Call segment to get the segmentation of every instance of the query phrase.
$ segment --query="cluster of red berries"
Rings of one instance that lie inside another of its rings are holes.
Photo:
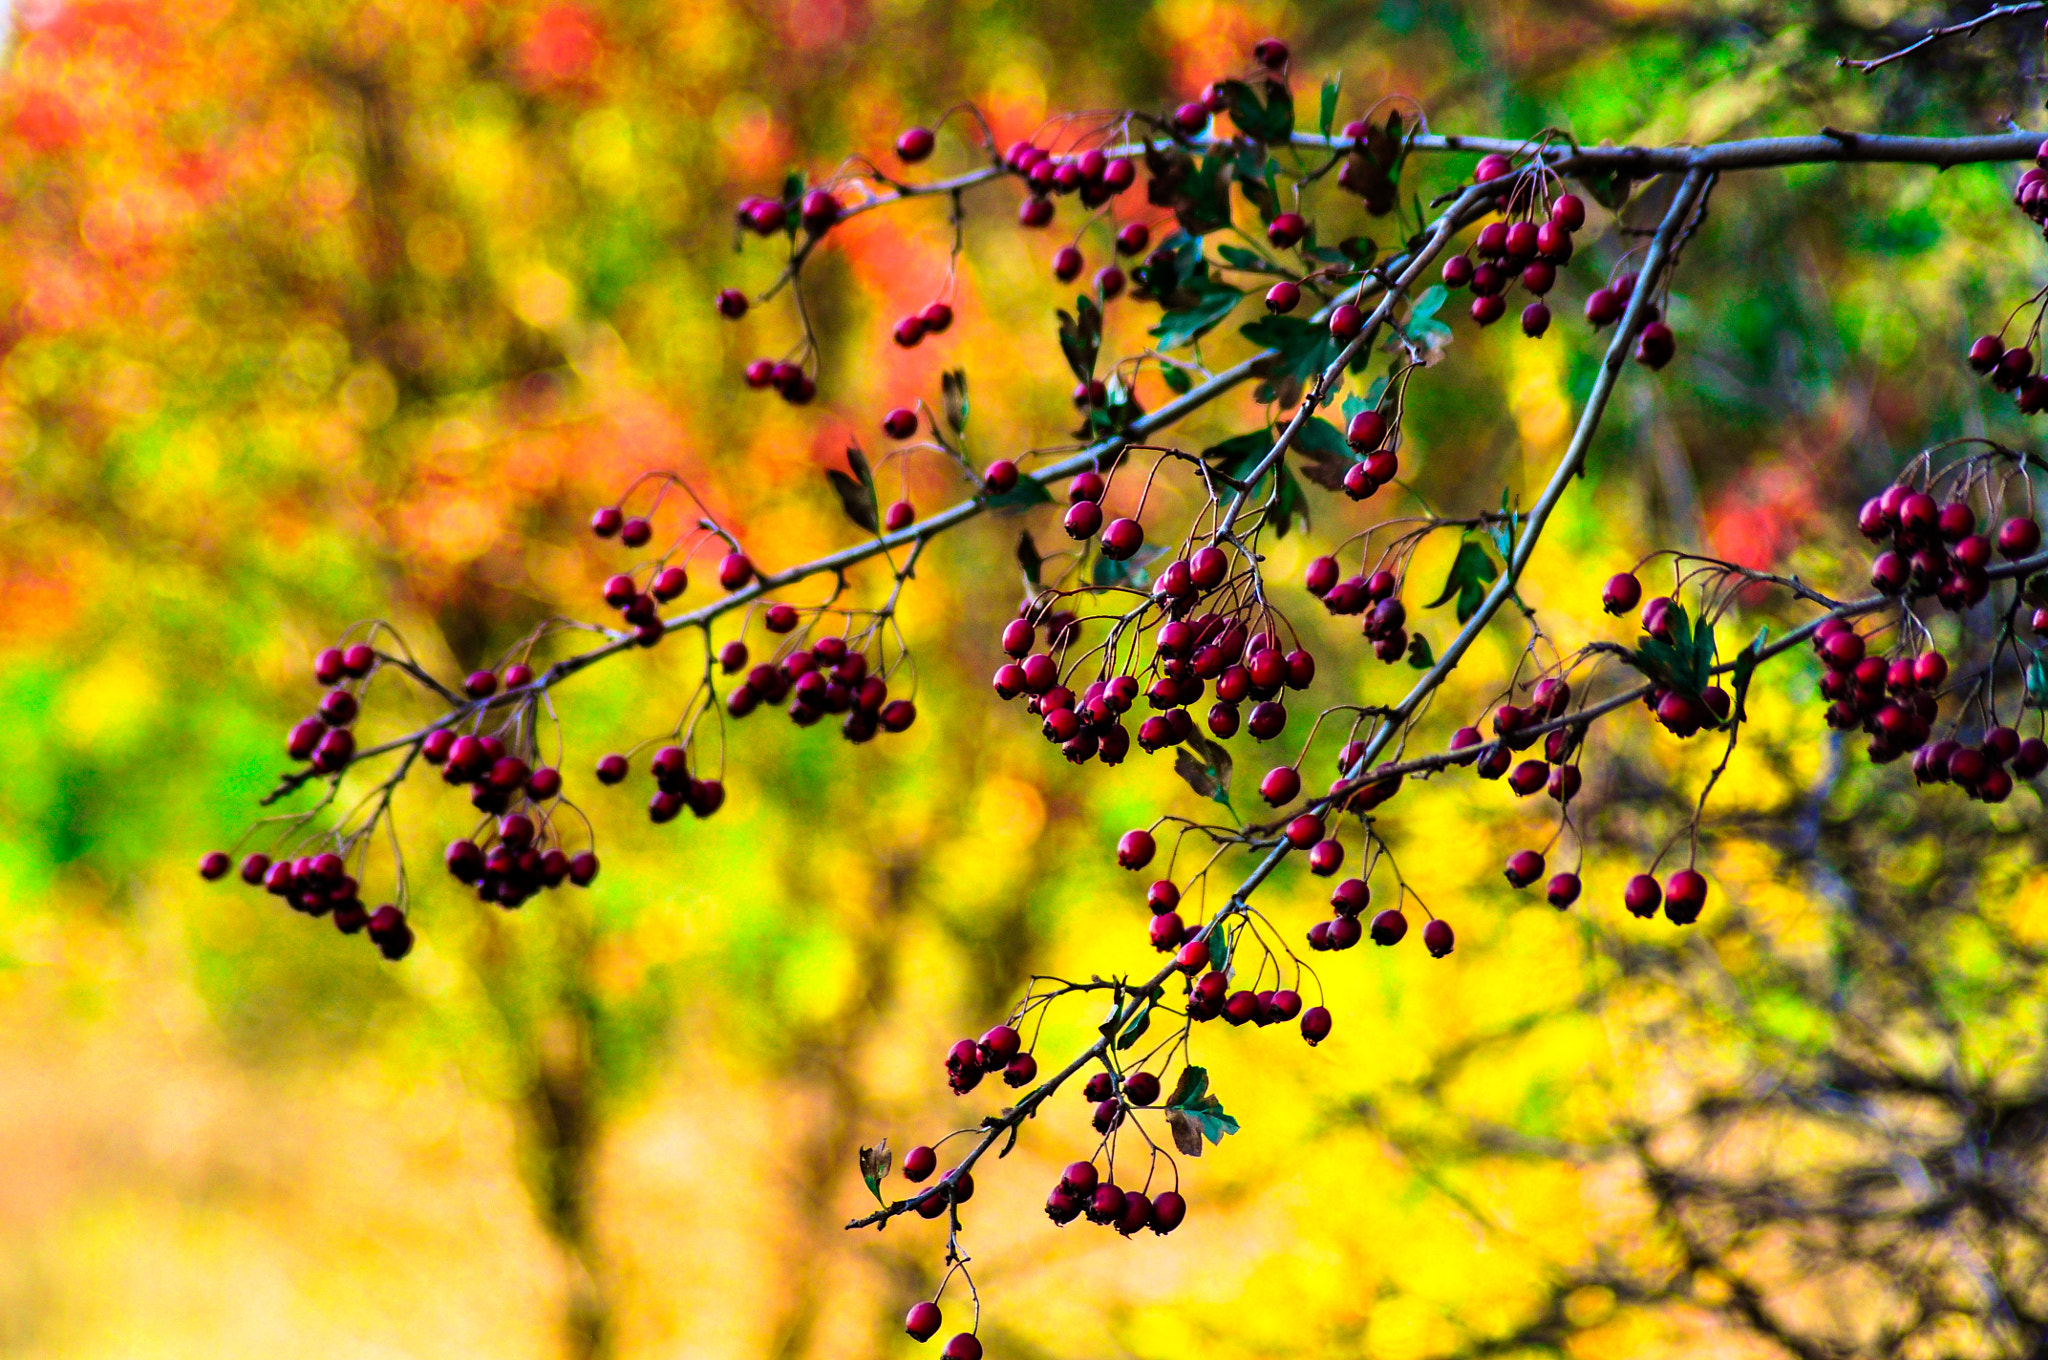
[[[1114,239],[1114,249],[1118,255],[1129,257],[1144,253],[1151,242],[1150,228],[1143,222],[1130,222],[1119,228]],[[1067,283],[1078,277],[1087,263],[1078,245],[1071,243],[1056,250],[1053,260],[1053,274],[1060,282]],[[1121,295],[1128,281],[1123,269],[1113,262],[1099,268],[1093,276],[1093,287],[1105,301]],[[1119,161],[1125,170],[1130,169],[1129,163]]]
[[[1177,1191],[1165,1191],[1155,1198],[1137,1190],[1125,1190],[1108,1180],[1100,1180],[1093,1162],[1070,1163],[1046,1199],[1046,1214],[1055,1224],[1063,1226],[1085,1215],[1090,1223],[1114,1228],[1126,1238],[1149,1227],[1156,1235],[1165,1236],[1175,1230],[1185,1219],[1186,1201]]]
[[[812,726],[826,715],[844,715],[840,731],[849,742],[863,743],[881,732],[900,733],[912,726],[917,713],[912,700],[889,698],[885,677],[872,673],[866,652],[849,648],[845,638],[825,636],[806,649],[794,649],[775,662],[757,664],[748,669],[746,679],[727,695],[726,711],[735,719],[747,717],[762,703],[777,704],[789,700],[788,715],[799,726]],[[767,609],[764,621],[771,632],[786,633],[795,628],[798,618],[795,608],[778,602]],[[749,657],[745,643],[734,639],[720,651],[720,664],[730,675],[746,667]]]
[[[1340,579],[1341,568],[1335,557],[1323,556],[1311,560],[1305,574],[1305,589],[1312,595],[1322,599],[1329,612],[1337,616],[1363,615],[1362,634],[1374,644],[1374,653],[1382,662],[1397,662],[1408,648],[1405,607],[1398,597],[1400,581],[1393,573],[1384,569]]]
[[[598,857],[589,849],[570,855],[561,848],[544,844],[551,829],[523,811],[501,816],[494,829],[496,844],[487,849],[471,838],[452,841],[444,854],[444,864],[452,878],[474,888],[479,900],[515,909],[544,890],[556,888],[566,881],[587,888],[599,871]]]
[[[1393,444],[1395,431],[1385,411],[1375,408],[1358,411],[1348,422],[1345,440],[1360,459],[1346,468],[1342,481],[1343,490],[1350,500],[1360,501],[1370,498],[1377,490],[1393,481],[1401,469]]]
[[[679,598],[689,586],[687,567],[664,560],[653,564],[644,589],[635,574],[619,573],[606,578],[601,591],[607,605],[621,613],[640,646],[653,647],[666,635],[659,614],[660,606]],[[651,541],[654,526],[648,516],[627,517],[620,506],[603,506],[591,516],[590,529],[599,539],[617,539],[624,547],[638,549]],[[729,593],[743,589],[755,581],[756,570],[749,556],[734,546],[718,561],[717,578],[721,587]]]
[[[1985,334],[1977,337],[1970,346],[1967,357],[1972,370],[1988,379],[1995,390],[2014,394],[2015,404],[2021,414],[2032,415],[2048,409],[2048,378],[2034,372],[2036,360],[2029,345],[2006,347],[2001,336]],[[2030,169],[2029,174],[2040,173]]]
[[[1222,81],[1214,81],[1205,86],[1197,99],[1178,104],[1168,120],[1175,131],[1186,137],[1197,136],[1207,127],[1212,116],[1230,110],[1230,100]],[[1269,80],[1286,72],[1291,56],[1289,45],[1282,39],[1269,37],[1256,41],[1252,49],[1253,62],[1266,73]]]
[[[284,899],[293,910],[315,917],[331,915],[337,929],[349,935],[365,932],[387,960],[402,960],[414,946],[414,935],[403,910],[389,903],[370,911],[362,905],[359,882],[347,873],[342,855],[330,851],[274,861],[267,854],[251,853],[242,860],[238,874],[242,882]],[[225,878],[233,866],[227,852],[215,850],[202,857],[198,872],[209,882]]]
[[[726,794],[722,781],[716,778],[697,778],[691,773],[689,752],[682,746],[667,745],[658,749],[650,762],[650,774],[657,788],[648,805],[649,820],[658,825],[673,821],[686,807],[700,819],[710,817],[723,806]],[[599,760],[596,771],[599,782],[608,786],[621,784],[630,772],[630,759],[622,753],[609,753]]]
[[[1870,540],[1889,544],[1872,562],[1871,583],[1883,594],[1922,597],[1932,594],[1943,607],[1957,612],[1981,602],[1989,593],[1988,567],[1995,552],[2011,562],[2038,552],[2043,538],[2038,524],[2028,516],[2012,516],[2000,524],[1994,539],[1978,532],[1976,512],[1965,499],[1937,503],[1931,494],[1900,483],[1864,503],[1858,514],[1858,527]]]
[[[945,1062],[949,1087],[958,1096],[974,1090],[984,1075],[1000,1073],[1006,1085],[1016,1088],[1029,1084],[1037,1076],[1037,1064],[1031,1053],[1021,1051],[1021,1036],[1009,1025],[999,1025],[986,1032],[979,1041],[963,1038],[949,1049]]]
[[[1315,922],[1306,936],[1312,951],[1341,951],[1350,949],[1368,935],[1377,946],[1392,947],[1406,937],[1409,922],[1398,906],[1385,908],[1372,916],[1368,926],[1360,923],[1372,899],[1367,881],[1352,877],[1337,884],[1329,900],[1335,913],[1331,919]],[[1423,925],[1422,942],[1432,957],[1443,958],[1453,951],[1456,937],[1448,921],[1433,917]]]
[[[1509,220],[1490,222],[1480,230],[1470,252],[1450,257],[1443,266],[1441,278],[1447,289],[1470,288],[1474,295],[1469,313],[1481,327],[1492,325],[1505,315],[1508,291],[1517,283],[1533,297],[1520,314],[1522,331],[1532,339],[1546,333],[1552,317],[1544,298],[1556,283],[1558,271],[1573,255],[1572,233],[1585,224],[1585,207],[1576,194],[1559,194],[1549,205],[1547,219],[1539,224],[1527,216],[1534,204],[1516,204],[1519,193],[1510,196]],[[1515,173],[1510,158],[1496,154],[1482,157],[1474,173],[1475,182],[1489,182]]]
[[[317,655],[314,668],[317,681],[327,689],[314,714],[293,725],[286,738],[287,753],[292,760],[308,762],[322,774],[338,772],[349,764],[357,747],[351,728],[360,711],[359,694],[348,682],[365,680],[377,666],[379,657],[370,645],[359,643],[342,648],[326,648]]]

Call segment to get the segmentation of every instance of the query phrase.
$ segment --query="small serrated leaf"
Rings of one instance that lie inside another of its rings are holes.
[[[846,456],[853,472],[851,476],[836,469],[826,469],[827,478],[840,498],[845,513],[857,526],[870,533],[877,532],[879,525],[878,500],[871,469],[858,445],[849,445]]]
[[[879,1190],[880,1181],[889,1175],[892,1165],[892,1156],[889,1149],[888,1141],[885,1137],[876,1147],[860,1146],[858,1153],[858,1163],[863,1180],[878,1202],[886,1206],[887,1202]]]
[[[1180,1108],[1192,1101],[1198,1100],[1207,1093],[1208,1075],[1205,1068],[1191,1064],[1183,1068],[1164,1106],[1169,1109]]]
[[[1042,585],[1043,558],[1029,530],[1023,530],[1020,535],[1016,548],[1016,558],[1027,581],[1034,586]]]
[[[1129,1022],[1115,1042],[1115,1046],[1118,1051],[1129,1051],[1149,1029],[1151,1017],[1155,1002],[1148,999],[1145,1004]]]
[[[1468,539],[1461,544],[1440,596],[1424,607],[1436,608],[1455,598],[1457,620],[1461,625],[1469,621],[1485,598],[1487,587],[1498,577],[1499,569],[1492,559],[1478,543]]]
[[[1201,797],[1213,799],[1218,791],[1218,786],[1212,773],[1201,760],[1185,747],[1176,750],[1175,772]]]
[[[942,376],[943,407],[946,422],[956,435],[964,435],[970,408],[967,375],[964,369],[946,371]]]
[[[1434,657],[1428,639],[1419,632],[1411,633],[1406,658],[1408,666],[1420,670],[1425,670],[1434,664]]]
[[[1051,502],[1052,497],[1042,483],[1029,475],[1020,477],[1016,485],[1010,491],[997,495],[984,495],[981,502],[990,509],[1023,509]]]
[[[1738,654],[1733,663],[1731,680],[1734,690],[1734,701],[1732,709],[1732,722],[1739,723],[1746,719],[1746,697],[1755,669],[1769,636],[1769,626],[1763,626],[1749,645]]]
[[[1320,90],[1319,127],[1322,135],[1328,138],[1334,125],[1335,117],[1342,80],[1341,72],[1326,79]]]
[[[1276,466],[1276,484],[1273,499],[1272,523],[1276,538],[1285,538],[1297,517],[1305,528],[1309,523],[1309,509],[1305,494],[1283,460]]]

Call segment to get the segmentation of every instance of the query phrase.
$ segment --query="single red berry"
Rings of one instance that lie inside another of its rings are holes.
[[[1576,874],[1566,872],[1557,874],[1549,880],[1546,890],[1547,899],[1552,906],[1560,910],[1570,907],[1579,897],[1581,890],[1580,880]]]
[[[624,522],[623,512],[617,506],[606,506],[594,512],[590,521],[590,528],[595,535],[601,538],[610,538],[619,534]]]
[[[1184,1221],[1186,1213],[1186,1201],[1178,1192],[1169,1190],[1154,1198],[1151,1204],[1150,1227],[1155,1234],[1163,1236],[1169,1234]]]
[[[1305,237],[1308,231],[1308,223],[1300,213],[1286,212],[1278,215],[1267,227],[1268,240],[1276,247],[1283,249],[1290,248]]]
[[[914,1304],[906,1317],[905,1330],[915,1341],[925,1342],[937,1332],[942,1322],[941,1312],[936,1304],[927,1300]]]
[[[1277,71],[1282,69],[1287,65],[1290,55],[1289,48],[1286,42],[1278,38],[1268,37],[1255,43],[1252,50],[1254,60],[1271,70]]]
[[[746,295],[738,289],[726,288],[719,291],[716,297],[716,307],[719,313],[728,319],[737,320],[744,316],[749,307],[749,301]]]
[[[1290,766],[1279,766],[1269,771],[1262,780],[1260,786],[1260,794],[1271,806],[1278,807],[1290,802],[1299,794],[1301,783],[1298,771]]]
[[[942,302],[934,302],[923,309],[918,315],[927,334],[940,334],[949,329],[954,317],[953,308]]]
[[[665,602],[671,601],[681,595],[687,587],[688,578],[686,570],[681,565],[671,565],[658,572],[650,585],[648,593],[658,601]]]
[[[354,644],[343,650],[343,670],[348,677],[360,679],[368,676],[375,666],[378,658],[373,648],[366,644]]]
[[[1322,817],[1313,813],[1305,813],[1289,821],[1284,831],[1288,843],[1296,849],[1305,849],[1323,839],[1325,835],[1325,825]]]
[[[1156,852],[1156,842],[1150,832],[1142,829],[1133,829],[1123,834],[1117,845],[1117,861],[1122,868],[1135,871],[1143,868],[1151,862]]]
[[[950,1338],[941,1351],[942,1360],[982,1360],[983,1352],[982,1345],[972,1333],[959,1333]]]
[[[1053,273],[1060,282],[1070,282],[1079,275],[1086,262],[1079,249],[1072,245],[1067,245],[1056,251],[1053,260]]]
[[[1332,1020],[1329,1011],[1320,1005],[1303,1012],[1300,1019],[1300,1030],[1307,1043],[1312,1047],[1317,1045],[1329,1036],[1332,1028]]]
[[[2029,556],[2039,549],[2042,541],[2042,534],[2039,526],[2031,517],[2017,516],[2006,520],[1998,530],[1997,545],[2000,555],[2011,561]]]
[[[1498,154],[1489,154],[1481,157],[1474,170],[1473,177],[1475,183],[1484,183],[1504,177],[1512,172],[1512,163],[1507,156]]]
[[[914,126],[902,132],[897,139],[895,147],[898,158],[906,163],[914,164],[922,161],[931,155],[935,145],[935,137],[932,131],[921,126]]]
[[[643,517],[635,517],[625,521],[620,530],[619,539],[624,546],[635,548],[645,545],[652,537],[651,521]]]
[[[1684,869],[1672,875],[1664,885],[1664,909],[1667,916],[1674,924],[1685,925],[1696,921],[1704,905],[1707,892],[1707,884],[1703,876],[1691,869]]]
[[[999,459],[989,465],[984,471],[983,486],[984,493],[991,496],[1003,495],[1015,489],[1019,479],[1019,470],[1013,460]]]
[[[1210,952],[1205,939],[1189,939],[1182,944],[1176,954],[1174,964],[1177,969],[1190,974],[1200,971],[1208,965],[1210,958]]]
[[[1544,855],[1532,850],[1525,849],[1510,855],[1504,872],[1508,882],[1517,889],[1526,887],[1542,875],[1545,866]]]
[[[1432,957],[1443,958],[1453,951],[1455,940],[1454,933],[1448,922],[1436,917],[1425,924],[1422,935],[1423,944]]]
[[[1121,517],[1110,522],[1101,532],[1101,550],[1105,556],[1115,560],[1126,560],[1133,555],[1144,545],[1143,527],[1136,519]]]
[[[751,561],[744,553],[734,552],[727,554],[721,559],[718,570],[718,578],[721,586],[730,593],[746,587],[754,578],[754,567]]]
[[[1385,947],[1394,945],[1404,938],[1407,930],[1407,919],[1397,908],[1387,908],[1375,915],[1370,926],[1370,937],[1375,944]]]
[[[1441,277],[1443,284],[1448,288],[1454,290],[1464,287],[1471,283],[1474,276],[1474,267],[1469,255],[1456,255],[1449,258],[1443,266]]]
[[[1364,313],[1357,307],[1349,303],[1340,303],[1330,314],[1328,325],[1331,335],[1340,341],[1347,342],[1356,338],[1362,331],[1365,319]]]
[[[1091,501],[1080,501],[1070,506],[1063,518],[1063,527],[1068,536],[1077,541],[1087,541],[1100,529],[1103,519],[1103,513],[1099,505]]]
[[[1611,289],[1603,287],[1595,290],[1589,295],[1584,310],[1585,319],[1597,330],[1619,320],[1625,306],[1625,299]]]
[[[1547,331],[1551,318],[1550,310],[1544,303],[1537,301],[1526,305],[1521,316],[1521,325],[1524,335],[1530,338],[1539,338]],[[1531,270],[1544,266],[1530,265]]]
[[[199,866],[200,875],[207,881],[216,881],[226,876],[232,866],[232,862],[227,852],[213,851],[202,857]]]

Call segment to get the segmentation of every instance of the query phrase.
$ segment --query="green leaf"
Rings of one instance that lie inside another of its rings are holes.
[[[1181,1115],[1192,1122],[1211,1145],[1219,1144],[1223,1136],[1241,1131],[1238,1122],[1226,1113],[1218,1100],[1210,1095],[1201,1102],[1182,1108]]]
[[[1292,448],[1312,457],[1340,459],[1348,463],[1356,460],[1343,435],[1336,426],[1321,417],[1311,416],[1302,426],[1294,438]],[[1352,414],[1347,399],[1346,419]]]
[[[1228,264],[1241,269],[1263,273],[1271,273],[1274,268],[1255,252],[1243,247],[1227,244],[1221,244],[1216,247],[1217,254]]]
[[[1456,619],[1461,625],[1469,621],[1485,598],[1487,587],[1498,577],[1499,569],[1480,544],[1468,539],[1462,542],[1441,594],[1425,607],[1436,608],[1456,597]]]
[[[1021,532],[1016,549],[1016,557],[1026,579],[1033,586],[1041,586],[1043,559],[1030,532],[1026,530]]]
[[[2042,658],[2036,657],[2028,663],[2025,672],[2025,688],[2028,699],[2035,708],[2048,708],[2048,663]]]
[[[1052,502],[1052,497],[1043,484],[1028,475],[1020,476],[1015,487],[1008,492],[997,495],[984,495],[981,502],[990,509],[1021,509]]]
[[[886,1206],[887,1202],[880,1192],[879,1183],[891,1173],[892,1157],[885,1137],[877,1147],[861,1146],[858,1151],[858,1162],[863,1181],[880,1204]]]
[[[838,495],[845,513],[857,526],[870,533],[877,532],[879,525],[878,501],[871,469],[859,446],[849,444],[847,458],[853,476],[835,469],[826,469],[826,476]]]
[[[1218,1098],[1208,1091],[1208,1073],[1201,1067],[1191,1065],[1184,1068],[1171,1096],[1165,1106],[1172,1124],[1175,1114],[1209,1143],[1218,1143],[1224,1135],[1240,1131],[1237,1121],[1225,1112]],[[1191,1149],[1181,1141],[1181,1127],[1175,1125],[1176,1143],[1187,1156],[1199,1155],[1199,1142]]]
[[[1161,376],[1166,386],[1177,395],[1184,395],[1192,389],[1193,381],[1185,369],[1175,365],[1167,364],[1160,367]]]
[[[795,207],[805,191],[807,181],[802,170],[791,170],[786,174],[782,190],[782,202],[791,208],[789,215],[793,220],[796,216]]]
[[[1287,141],[1291,136],[1294,125],[1294,112],[1291,94],[1285,84],[1271,79],[1264,81],[1265,93],[1263,100],[1251,86],[1242,81],[1230,80],[1222,82],[1222,88],[1228,100],[1232,119],[1243,133],[1261,142],[1275,144]]]
[[[1322,135],[1328,137],[1331,133],[1334,123],[1342,77],[1341,72],[1326,79],[1321,88],[1319,116],[1319,127]]]
[[[1232,942],[1226,930],[1220,928],[1210,933],[1207,941],[1210,952],[1210,968],[1218,972],[1228,972],[1233,954]]]
[[[1573,176],[1599,204],[1611,210],[1618,210],[1626,202],[1633,187],[1633,179],[1615,168],[1594,173],[1580,172]]]
[[[1129,1022],[1115,1041],[1115,1047],[1120,1051],[1126,1051],[1133,1047],[1149,1028],[1155,1002],[1148,999],[1145,1004]]]
[[[1204,461],[1213,465],[1215,471],[1237,483],[1242,483],[1271,450],[1273,437],[1269,431],[1261,430],[1237,436],[1203,450],[1201,456]]]
[[[1425,670],[1434,664],[1434,657],[1428,639],[1418,631],[1410,634],[1410,640],[1406,658],[1408,666],[1420,670]]]
[[[1166,312],[1149,333],[1157,339],[1160,348],[1169,350],[1191,343],[1207,333],[1227,317],[1245,295],[1239,290],[1203,277],[1196,288],[1197,300],[1190,306]]]
[[[1284,316],[1265,316],[1245,325],[1239,329],[1247,339],[1260,346],[1278,351],[1279,357],[1273,369],[1273,376],[1311,379],[1334,362],[1341,348],[1327,327],[1300,318]]]
[[[1716,650],[1714,627],[1711,621],[1703,619],[1693,634],[1690,658],[1694,692],[1703,693],[1709,686]]]
[[[956,436],[963,435],[968,419],[970,408],[967,376],[963,368],[945,372],[942,376],[943,408],[945,420]]]
[[[1360,269],[1368,268],[1378,256],[1378,246],[1369,238],[1358,236],[1343,238],[1337,244],[1336,248],[1348,261]]]
[[[1131,559],[1119,561],[1098,555],[1091,570],[1091,585],[1100,588],[1123,586],[1142,589],[1150,584],[1150,575],[1144,566],[1164,550],[1155,546],[1142,551]]]
[[[1436,315],[1448,297],[1448,290],[1442,283],[1430,285],[1415,302],[1409,314],[1410,325],[1428,320]]]
[[[1196,238],[1229,225],[1231,215],[1227,195],[1227,186],[1230,175],[1230,160],[1226,155],[1213,151],[1206,156],[1181,185],[1181,192],[1174,205],[1177,218],[1182,229],[1190,238]],[[1186,278],[1188,271],[1184,264],[1179,277]]]
[[[1191,733],[1176,753],[1175,770],[1197,793],[1235,811],[1228,794],[1234,767],[1233,759],[1226,748],[1195,731]]]
[[[1276,466],[1277,480],[1273,500],[1273,522],[1275,537],[1284,538],[1298,515],[1303,527],[1309,526],[1309,509],[1307,500],[1298,482],[1288,468],[1283,458]]]
[[[1063,310],[1057,312],[1060,347],[1078,382],[1086,383],[1092,379],[1102,337],[1102,316],[1099,308],[1091,298],[1083,296],[1077,299],[1077,312],[1072,315]]]
[[[1734,701],[1731,721],[1737,723],[1746,719],[1745,705],[1747,692],[1762,651],[1769,637],[1769,627],[1763,626],[1751,643],[1738,654],[1733,663],[1732,680],[1734,691]]]

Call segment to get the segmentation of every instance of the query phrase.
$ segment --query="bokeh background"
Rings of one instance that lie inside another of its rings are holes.
[[[857,1356],[913,1354],[900,1315],[937,1276],[937,1224],[842,1233],[865,1199],[853,1151],[886,1135],[900,1151],[1000,1103],[944,1093],[943,1046],[1000,1019],[1031,973],[1151,968],[1138,889],[1111,861],[1113,836],[1159,809],[1202,810],[1159,760],[1075,770],[987,694],[1017,521],[977,522],[937,544],[905,599],[923,717],[908,736],[859,748],[767,715],[733,728],[724,813],[652,828],[634,791],[592,787],[596,755],[669,726],[694,664],[682,645],[619,658],[559,690],[568,760],[607,857],[598,886],[494,917],[451,889],[432,861],[465,810],[427,789],[398,807],[424,872],[417,953],[399,967],[254,893],[198,882],[197,854],[237,838],[282,762],[282,731],[313,702],[309,656],[356,619],[386,617],[445,675],[475,666],[550,613],[591,617],[616,555],[578,527],[636,473],[682,471],[775,567],[853,540],[819,470],[954,364],[971,373],[981,455],[1058,442],[1072,419],[1052,319],[1051,234],[1018,233],[1007,185],[971,201],[954,332],[906,354],[886,328],[939,290],[950,232],[939,204],[868,216],[834,235],[809,284],[825,347],[820,401],[802,411],[741,389],[738,369],[796,337],[781,308],[722,323],[711,294],[772,279],[767,251],[733,252],[731,205],[973,99],[1007,140],[1059,109],[1164,108],[1229,73],[1268,32],[1294,43],[1298,98],[1341,69],[1346,119],[1390,93],[1419,99],[1435,129],[1666,143],[1849,127],[1951,133],[2038,122],[2034,21],[1869,77],[1835,68],[1940,13],[1910,4],[1260,3],[1225,0],[185,0],[20,0],[0,92],[0,1356]],[[2039,799],[2028,789],[1998,810],[1920,799],[1823,731],[1810,663],[1793,655],[1764,674],[1702,855],[1715,895],[1694,932],[1625,917],[1618,888],[1676,829],[1712,758],[1630,719],[1589,763],[1588,897],[1567,916],[1505,888],[1500,858],[1545,831],[1495,787],[1445,780],[1404,793],[1384,823],[1409,879],[1460,932],[1457,954],[1356,950],[1321,969],[1337,1034],[1313,1051],[1289,1030],[1202,1033],[1198,1053],[1243,1131],[1183,1170],[1191,1217],[1171,1240],[1050,1227],[1037,1208],[1058,1167],[1092,1143],[1080,1101],[1063,1099],[985,1174],[968,1219],[991,1356],[2003,1353],[2037,1339],[2043,1257],[1983,1206],[2040,1175],[2043,903]],[[1680,359],[1654,381],[1634,372],[1523,593],[1560,640],[1627,637],[1597,610],[1598,582],[1658,545],[1693,546],[1853,591],[1863,572],[1847,513],[1926,442],[1966,432],[2027,436],[1959,364],[1962,345],[2034,289],[2041,243],[2006,203],[2011,167],[1810,169],[1730,177],[1676,284]],[[1548,340],[1469,330],[1412,390],[1408,463],[1432,504],[1470,513],[1541,476],[1563,445],[1597,350],[1574,311],[1620,252],[1599,212]],[[1323,699],[1392,700],[1411,679],[1297,602],[1323,661]],[[1364,509],[1313,491],[1313,530],[1277,546],[1276,576],[1367,523]],[[1438,701],[1428,732],[1467,720],[1519,644],[1504,633]],[[1318,887],[1288,870],[1260,900],[1290,934],[1320,915]],[[1190,422],[1188,448],[1258,425],[1243,393]],[[1115,303],[1111,347],[1141,348],[1150,308]],[[1093,1011],[1056,1016],[1041,1052],[1083,1044]],[[906,485],[929,508],[960,492],[930,461]],[[1413,171],[1425,199],[1470,167],[1442,157]],[[365,719],[372,734],[419,717],[395,701]],[[1325,238],[1371,224],[1333,202]],[[949,131],[934,166],[972,163]]]

